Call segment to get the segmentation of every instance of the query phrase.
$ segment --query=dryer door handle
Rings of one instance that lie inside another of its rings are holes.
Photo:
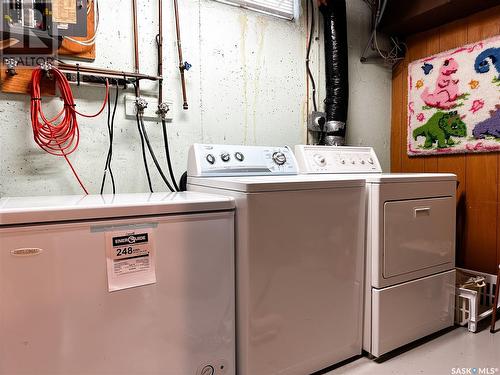
[[[424,216],[429,216],[430,214],[431,208],[429,207],[417,207],[419,208],[414,208],[414,215],[415,217]]]

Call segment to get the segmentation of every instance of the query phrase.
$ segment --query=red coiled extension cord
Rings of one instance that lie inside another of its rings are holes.
[[[109,91],[109,85],[106,79],[106,93],[102,107],[96,114],[92,115],[83,114],[76,111],[73,94],[69,83],[64,73],[57,69],[52,67],[49,71],[56,83],[61,95],[64,105],[62,109],[55,117],[48,119],[43,112],[41,105],[41,95],[40,84],[45,72],[42,68],[34,69],[32,74],[31,91],[31,119],[34,138],[35,142],[45,151],[52,155],[64,157],[76,179],[86,194],[89,194],[69,159],[68,155],[75,151],[79,143],[79,131],[77,119],[77,114],[89,118],[96,117],[102,113],[106,105]]]

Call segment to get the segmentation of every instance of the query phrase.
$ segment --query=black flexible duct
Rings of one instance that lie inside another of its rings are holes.
[[[326,122],[324,129],[326,133],[326,137],[321,137],[327,145],[343,145],[345,142],[345,138],[348,104],[348,54],[347,35],[346,4],[345,0],[329,1],[328,6],[321,6],[320,10],[323,16],[324,26],[325,72],[326,90],[325,106]]]

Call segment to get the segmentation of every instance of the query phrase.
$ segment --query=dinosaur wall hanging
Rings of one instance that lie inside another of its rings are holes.
[[[410,156],[473,152],[500,151],[500,35],[412,62],[408,67],[408,152]]]

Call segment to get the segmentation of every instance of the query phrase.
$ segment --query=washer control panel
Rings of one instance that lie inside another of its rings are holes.
[[[198,177],[207,176],[233,176],[278,175],[293,175],[298,174],[298,168],[296,160],[293,153],[289,147],[255,146],[225,145],[199,144],[193,144],[190,148],[188,158],[188,176]]]
[[[299,167],[300,174],[311,174],[364,173],[381,173],[382,169],[373,148],[369,147],[330,146],[329,146],[299,145],[295,147],[295,154]]]

